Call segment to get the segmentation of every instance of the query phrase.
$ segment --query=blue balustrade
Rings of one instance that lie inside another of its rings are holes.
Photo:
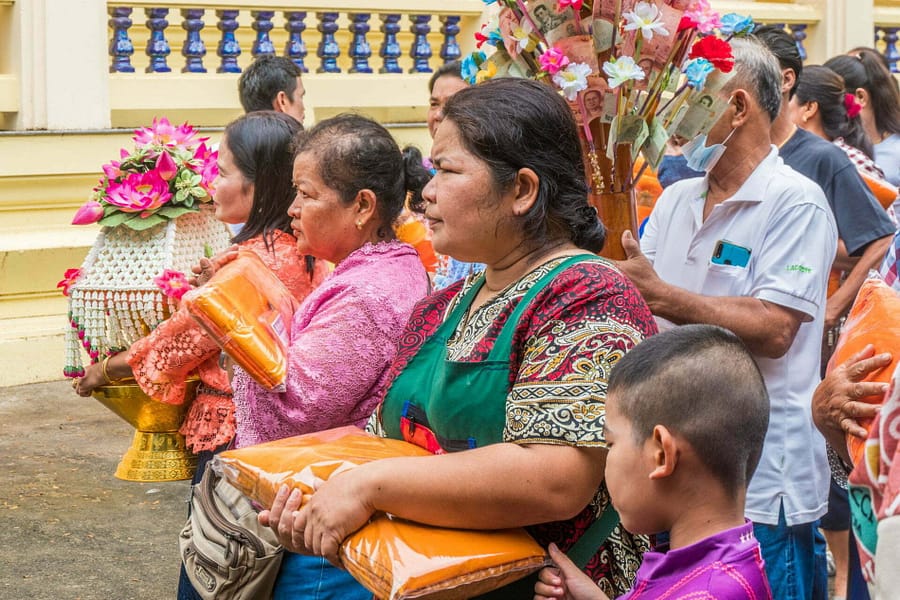
[[[383,60],[383,66],[379,69],[379,73],[402,73],[402,69],[399,64],[398,61],[402,54],[401,48],[396,37],[401,28],[399,22],[401,18],[401,14],[380,14],[382,25],[379,30],[384,34],[384,39],[380,49],[379,54]]]
[[[431,30],[430,23],[431,15],[412,15],[411,18],[412,23],[409,31],[414,34],[414,40],[411,48],[410,55],[413,59],[413,66],[410,70],[411,73],[428,73],[433,72],[428,62],[432,55],[432,49],[427,37]]]
[[[113,34],[109,50],[112,61],[109,69],[110,73],[123,72],[131,73],[135,71],[131,63],[130,58],[134,51],[133,43],[128,35],[128,30],[132,24],[130,17],[133,9],[122,7],[109,7],[108,12],[110,16],[108,23],[113,30]]]
[[[293,61],[300,69],[304,73],[308,73],[308,69],[305,63],[305,59],[308,54],[307,48],[302,36],[307,27],[305,20],[308,12],[302,11],[285,12],[285,28],[288,32],[288,39],[285,50],[285,55]]]
[[[341,70],[337,63],[340,53],[340,47],[336,40],[335,35],[339,28],[337,21],[339,13],[335,12],[322,12],[317,14],[319,21],[317,30],[323,34],[317,50],[317,55],[321,60],[321,64],[317,70],[318,73],[340,73]]]
[[[367,33],[371,30],[368,22],[371,16],[369,13],[355,13],[350,15],[350,23],[349,27],[352,37],[348,53],[352,60],[350,73],[373,73],[372,69],[369,64],[369,58],[372,54],[371,48],[367,38]]]
[[[806,62],[807,54],[804,43],[808,35],[807,32],[808,24],[791,24],[789,27],[790,32],[795,41],[797,48],[802,60]]]
[[[448,16],[441,17],[442,25],[441,32],[444,36],[444,41],[441,48],[440,55],[445,63],[460,59],[461,57],[461,49],[457,40],[457,36],[460,32],[460,28],[459,24],[461,16]]]
[[[240,10],[217,10],[216,15],[218,18],[217,28],[222,32],[222,36],[218,43],[217,50],[217,54],[221,59],[220,65],[215,70],[219,73],[240,73],[241,69],[237,60],[241,53],[241,48],[236,38],[235,31],[239,28],[239,23],[237,19],[239,15]]]
[[[274,11],[252,11],[251,14],[254,20],[252,26],[253,30],[257,32],[251,53],[254,58],[261,56],[275,56],[275,51],[274,45],[271,40],[269,32],[273,29],[274,25],[272,21],[274,15]]]
[[[166,18],[170,9],[164,8],[145,8],[147,26],[151,33],[147,41],[146,52],[150,60],[145,72],[149,73],[156,72],[171,72],[171,68],[167,64],[166,57],[170,54],[171,50],[165,35],[165,30],[169,23]]]
[[[885,44],[884,55],[888,63],[890,69],[892,73],[900,72],[898,69],[898,60],[900,60],[900,52],[897,47],[898,35],[899,27],[883,27]]]
[[[204,9],[181,9],[181,14],[184,19],[182,26],[187,33],[182,49],[182,53],[185,58],[185,64],[181,72],[202,73],[208,72],[203,65],[203,58],[206,53],[205,45],[200,35],[200,31],[204,28],[204,21],[202,20],[204,13]]]

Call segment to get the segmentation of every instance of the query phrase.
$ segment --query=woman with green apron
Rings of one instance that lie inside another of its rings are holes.
[[[567,104],[547,86],[527,80],[500,79],[458,92],[448,102],[436,135],[432,157],[437,173],[424,192],[424,212],[432,228],[434,249],[463,261],[484,262],[487,270],[434,294],[417,305],[403,335],[391,371],[392,382],[369,427],[377,433],[419,444],[435,456],[383,460],[360,466],[324,483],[295,517],[299,499],[280,492],[268,517],[285,545],[336,559],[339,543],[378,510],[434,526],[487,529],[525,526],[542,546],[553,542],[574,557],[611,597],[628,591],[646,542],[619,528],[602,480],[606,454],[603,430],[606,384],[610,369],[623,354],[657,329],[650,311],[632,284],[608,262],[593,255],[603,245],[603,227],[588,202],[575,124]],[[534,584],[527,580],[492,593],[490,598],[530,598]]]

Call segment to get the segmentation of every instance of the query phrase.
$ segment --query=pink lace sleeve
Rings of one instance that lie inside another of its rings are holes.
[[[185,309],[179,309],[173,316],[161,324],[152,332],[132,345],[128,353],[127,360],[133,371],[135,379],[145,393],[157,400],[172,404],[182,404],[185,394],[185,379],[207,361],[221,352],[219,346],[207,336]],[[222,389],[222,381],[206,381],[215,378],[215,373],[210,374],[210,369],[204,369],[204,383],[220,389],[228,390],[227,379]],[[225,374],[220,370],[222,380]]]

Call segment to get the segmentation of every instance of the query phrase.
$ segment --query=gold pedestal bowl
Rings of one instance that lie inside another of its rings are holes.
[[[136,429],[131,446],[122,458],[115,472],[117,478],[129,481],[146,482],[166,482],[193,478],[198,458],[186,448],[184,437],[178,431],[199,384],[199,379],[188,380],[185,402],[175,405],[158,402],[147,396],[132,379],[96,388],[93,393],[94,398]]]

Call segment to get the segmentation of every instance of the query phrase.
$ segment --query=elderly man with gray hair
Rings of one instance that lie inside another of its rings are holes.
[[[785,600],[813,598],[814,578],[818,576],[814,556],[815,523],[827,510],[829,474],[824,441],[812,422],[809,406],[818,375],[828,275],[836,251],[837,229],[822,189],[784,164],[770,138],[771,124],[780,111],[782,73],[774,56],[755,40],[734,40],[735,74],[719,94],[729,105],[704,140],[689,145],[685,152],[690,167],[707,172],[705,177],[681,181],[665,190],[649,220],[640,244],[626,231],[622,241],[629,258],[618,265],[636,283],[662,327],[692,323],[715,324],[734,331],[751,350],[764,377],[771,400],[771,415],[761,459],[748,488],[745,516],[752,521],[760,543],[774,598]]]

